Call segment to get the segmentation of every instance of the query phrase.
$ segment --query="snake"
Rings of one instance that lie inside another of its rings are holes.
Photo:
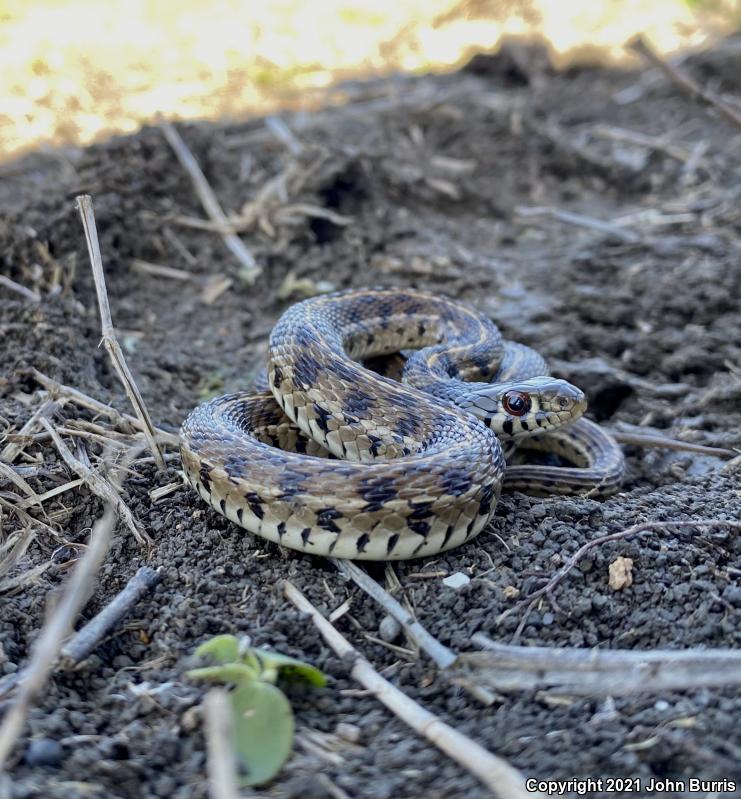
[[[611,493],[619,489],[625,468],[621,449],[607,432],[582,416],[587,404],[584,392],[569,382],[548,375],[544,358],[527,346],[504,339],[494,321],[464,303],[417,289],[350,289],[314,297],[288,307],[270,333],[266,366],[267,386],[260,390],[235,392],[202,403],[187,416],[180,429],[180,451],[185,477],[201,498],[228,519],[260,537],[301,552],[344,559],[388,561],[433,556],[474,539],[492,519],[503,486],[542,494]],[[404,353],[400,381],[367,368],[371,359]],[[513,462],[525,449],[539,449],[570,460],[572,466]]]

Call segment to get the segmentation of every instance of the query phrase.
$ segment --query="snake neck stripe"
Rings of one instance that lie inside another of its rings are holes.
[[[527,348],[505,342],[494,324],[469,306],[415,290],[350,290],[307,300],[286,310],[271,333],[267,363],[269,391],[233,394],[204,403],[190,414],[181,427],[181,454],[187,478],[202,497],[226,517],[261,537],[304,552],[346,558],[388,560],[433,555],[464,543],[479,533],[492,517],[507,469],[499,437],[512,442],[558,430],[580,417],[586,405],[583,393],[571,384],[547,376],[541,358]],[[403,368],[403,384],[368,370],[359,360],[415,349]],[[592,463],[591,438],[583,432],[573,447]]]

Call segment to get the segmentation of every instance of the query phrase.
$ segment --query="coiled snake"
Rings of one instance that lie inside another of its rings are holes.
[[[460,545],[476,536],[492,518],[502,485],[544,493],[612,492],[621,484],[624,458],[616,442],[595,424],[579,418],[587,406],[583,392],[566,381],[548,377],[543,359],[529,347],[505,341],[492,321],[463,304],[414,290],[355,290],[317,297],[292,306],[279,320],[270,337],[267,369],[269,391],[230,394],[202,404],[189,415],[181,427],[181,455],[186,477],[200,495],[226,517],[254,533],[288,547],[315,554],[357,559],[392,560],[433,555]],[[506,465],[505,458],[524,445],[565,456],[578,466]],[[411,350],[399,382],[368,370],[359,360]]]

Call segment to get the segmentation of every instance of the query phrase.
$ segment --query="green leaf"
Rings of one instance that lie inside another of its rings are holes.
[[[282,677],[293,680],[303,682],[319,687],[323,687],[327,684],[326,676],[317,668],[300,660],[279,653],[259,648],[252,650],[262,662],[264,670],[270,671],[277,670]]]
[[[234,741],[236,754],[247,775],[243,777],[243,785],[255,786],[267,782],[278,772],[289,756],[292,748],[294,725],[292,709],[285,695],[277,687],[265,682],[243,683],[230,694],[234,716]]]
[[[195,680],[207,680],[213,682],[238,685],[252,682],[260,677],[257,671],[242,663],[229,663],[223,665],[204,667],[191,670],[187,672],[187,676]]]
[[[229,663],[238,661],[240,656],[239,645],[239,640],[236,636],[225,634],[214,637],[200,645],[195,652],[196,656],[203,657],[208,657],[219,663]]]

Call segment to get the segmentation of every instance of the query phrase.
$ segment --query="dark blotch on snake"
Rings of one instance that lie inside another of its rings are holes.
[[[301,533],[301,539],[305,547],[310,541],[311,532],[310,528],[304,528]]]
[[[226,516],[226,504],[224,499],[223,498],[219,500],[218,504],[222,515]]]
[[[347,412],[355,416],[361,416],[376,405],[376,400],[370,395],[357,388],[350,387],[344,399],[344,405]]]
[[[199,477],[201,482],[207,491],[211,490],[210,489],[211,480],[208,468],[203,464],[202,464],[199,471]]]
[[[408,521],[408,526],[410,530],[419,535],[425,537],[429,534],[430,528],[430,524],[425,521]]]
[[[490,513],[492,504],[492,499],[496,499],[496,493],[493,486],[489,485],[482,489],[480,502],[479,503],[479,514],[483,516]]]
[[[316,416],[316,422],[321,431],[326,434],[329,431],[328,420],[332,418],[332,414],[330,412],[316,404],[313,405]]]
[[[419,430],[419,420],[412,416],[406,416],[400,415],[396,420],[396,429],[401,437],[417,438]]]
[[[454,526],[449,524],[444,535],[443,542],[442,546],[444,547],[448,542],[454,530]]]
[[[241,478],[245,470],[246,460],[238,455],[232,454],[224,460],[224,468],[230,480],[235,481]]]
[[[258,494],[251,492],[246,492],[245,498],[252,512],[258,519],[262,520],[264,517],[264,512],[261,499]]]
[[[379,477],[377,478],[363,478],[360,482],[358,489],[358,493],[367,503],[363,510],[366,512],[375,512],[381,510],[387,502],[396,498],[398,495],[395,478],[391,477]]]
[[[433,502],[421,502],[419,503],[410,503],[410,505],[413,509],[412,513],[409,514],[407,518],[413,521],[419,521],[427,519],[435,513],[431,508]]]
[[[240,525],[243,525],[243,514],[244,516],[243,507],[242,509],[241,507],[237,509],[237,517]]]
[[[358,538],[356,542],[356,548],[359,553],[364,553],[367,546],[370,541],[370,536],[366,533],[362,533]]]
[[[444,492],[453,496],[460,496],[466,493],[471,488],[472,482],[472,478],[471,474],[461,469],[456,469],[450,468],[444,476],[442,481],[442,485]]]
[[[286,531],[286,527],[285,522],[279,522],[277,526],[277,531],[280,538],[282,539],[282,538]]]
[[[503,432],[510,436],[513,432],[513,419],[506,419],[502,425]]]
[[[342,517],[342,513],[335,509],[331,508],[326,508],[316,513],[317,525],[330,532],[335,533],[339,533],[341,532],[340,528],[336,525],[334,520]]]
[[[387,554],[391,554],[395,547],[398,541],[400,536],[398,533],[393,533],[389,538],[387,542]]]

